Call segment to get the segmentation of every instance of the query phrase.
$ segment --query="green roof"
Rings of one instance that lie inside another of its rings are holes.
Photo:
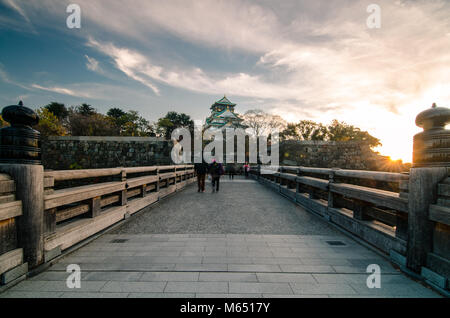
[[[248,127],[240,123],[244,120],[234,113],[234,108],[235,104],[231,102],[224,96],[223,98],[215,102],[211,107],[212,111],[210,116],[206,120],[206,125],[209,126],[222,127],[227,126],[243,128]],[[227,106],[223,108],[218,106]],[[219,120],[218,122],[214,122],[214,120]]]
[[[226,97],[225,95],[223,98],[218,101],[217,100],[214,104],[226,105],[233,106],[237,105],[229,101]]]

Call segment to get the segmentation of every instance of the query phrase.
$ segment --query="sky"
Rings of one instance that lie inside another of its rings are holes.
[[[236,111],[242,114],[251,109],[259,109],[282,116],[286,121],[312,120],[327,124],[334,118],[356,126],[380,139],[383,145],[377,149],[381,154],[411,162],[413,135],[421,131],[414,123],[416,115],[434,104],[445,107],[450,105],[450,0],[385,1],[375,0],[363,1],[331,0],[304,1],[244,0],[211,1],[203,0],[128,1],[108,0],[0,0],[0,107],[23,101],[25,105],[35,109],[56,100],[69,106],[88,103],[104,114],[111,107],[137,111],[152,122],[172,111],[183,112],[202,122],[209,114],[211,104],[225,95],[236,104]],[[67,12],[68,5],[73,3],[80,7],[80,28],[68,28],[66,21],[73,11]],[[367,8],[375,3],[380,10],[380,28],[370,28],[367,23],[373,13]]]

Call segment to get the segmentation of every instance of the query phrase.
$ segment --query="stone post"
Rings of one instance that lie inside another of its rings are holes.
[[[436,202],[437,192],[437,183],[448,175],[446,167],[438,167],[434,168],[429,167],[425,168],[412,168],[410,172],[409,185],[408,218],[408,233],[407,256],[407,267],[420,274],[421,267],[425,265],[427,255],[432,249],[433,226],[433,222],[429,220],[429,206]]]
[[[23,106],[22,101],[19,104],[5,107],[2,111],[2,117],[12,126],[0,129],[0,171],[8,174],[15,180],[16,188],[16,195],[17,199],[22,201],[23,214],[18,220],[18,244],[24,251],[24,259],[32,268],[44,262],[43,261],[44,202],[44,174],[43,167],[40,163],[40,133],[30,127],[37,124],[39,119],[35,112],[28,108]]]
[[[335,198],[335,194],[329,189],[328,190],[328,208],[335,208],[336,206]],[[329,177],[329,181],[328,183],[329,185],[335,182],[335,170],[338,170],[336,169],[331,169],[328,176]]]
[[[434,103],[432,108],[421,112],[416,118],[416,125],[423,128],[423,132],[419,133],[414,136],[413,156],[413,166],[410,172],[409,182],[408,209],[408,222],[407,267],[415,272],[420,273],[421,267],[426,265],[426,260],[428,253],[432,251],[433,239],[433,230],[434,224],[429,218],[429,208],[430,204],[436,203],[438,183],[448,176],[448,171],[447,167],[450,167],[450,153],[449,149],[450,141],[450,132],[445,129],[445,125],[450,122],[450,109],[442,107],[437,107]]]

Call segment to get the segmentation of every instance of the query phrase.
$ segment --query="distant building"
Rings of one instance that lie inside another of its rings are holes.
[[[248,127],[242,124],[243,119],[234,111],[236,104],[231,102],[224,96],[223,98],[215,102],[211,107],[211,115],[206,119],[205,130],[212,127],[221,129],[230,128],[240,128],[244,129]]]

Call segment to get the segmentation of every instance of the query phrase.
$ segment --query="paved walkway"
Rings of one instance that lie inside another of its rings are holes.
[[[402,274],[383,258],[345,236],[320,219],[254,181],[240,179],[230,182],[224,177],[220,193],[197,193],[193,186],[134,217],[129,222],[63,258],[48,270],[13,287],[4,293],[0,297],[196,297],[440,297],[435,292],[411,280]],[[80,289],[68,289],[66,285],[66,268],[68,264],[79,264],[82,271]],[[381,289],[369,289],[366,284],[367,276],[366,269],[369,264],[378,264],[381,269]]]

